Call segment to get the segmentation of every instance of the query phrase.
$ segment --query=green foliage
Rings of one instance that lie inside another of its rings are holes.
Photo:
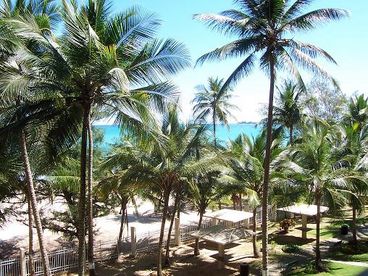
[[[301,250],[300,246],[295,244],[287,244],[282,247],[282,251],[285,253],[289,253],[293,254],[295,253],[299,253]]]

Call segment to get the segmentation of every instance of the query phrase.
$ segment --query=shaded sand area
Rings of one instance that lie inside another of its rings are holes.
[[[24,223],[27,223],[26,208],[26,204],[22,204],[19,209],[25,213],[22,215],[10,217],[6,223],[0,229],[0,259],[5,259],[9,258],[13,255],[18,253],[20,247],[28,248],[28,226]],[[161,225],[161,214],[153,214],[153,204],[146,201],[137,201],[138,205],[138,216],[135,215],[135,209],[132,205],[128,206],[128,211],[129,227],[134,226],[137,232],[137,238],[148,236],[153,237],[157,236]],[[97,244],[101,242],[115,242],[119,233],[121,215],[119,213],[119,209],[115,209],[113,214],[94,219],[96,233],[95,240]],[[44,228],[44,236],[46,241],[47,247],[49,251],[64,247],[76,246],[76,240],[71,241],[62,236],[61,233],[56,233]],[[62,202],[56,200],[52,204],[48,202],[42,202],[41,208],[41,218],[55,210],[59,210],[66,207]],[[198,224],[198,214],[194,211],[181,212],[180,222],[182,226]],[[35,250],[38,250],[38,245],[36,231],[34,228]],[[127,230],[125,226],[124,231],[124,236],[126,236]],[[169,223],[166,223],[166,228],[169,228]]]

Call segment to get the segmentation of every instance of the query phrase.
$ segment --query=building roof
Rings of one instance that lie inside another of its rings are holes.
[[[317,213],[317,205],[300,204],[296,204],[294,205],[276,209],[278,210],[288,212],[296,214],[304,215],[309,216],[315,216]],[[323,213],[328,211],[329,209],[328,207],[324,206],[320,206],[320,212]]]
[[[253,217],[253,214],[249,212],[233,210],[229,209],[223,209],[212,212],[205,212],[204,217],[210,218],[214,218],[220,220],[226,221],[234,223],[240,222]]]

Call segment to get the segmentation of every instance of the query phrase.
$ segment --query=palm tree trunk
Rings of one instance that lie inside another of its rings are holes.
[[[272,137],[273,115],[273,103],[275,80],[276,76],[275,75],[274,61],[272,57],[270,60],[270,77],[269,100],[268,111],[267,128],[266,151],[265,155],[264,166],[264,179],[262,193],[262,276],[268,276],[268,211],[268,201],[269,185],[270,165],[271,149]]]
[[[82,133],[81,142],[80,170],[80,190],[79,194],[78,215],[78,221],[79,225],[78,230],[78,244],[79,242],[78,251],[78,276],[84,276],[85,271],[86,253],[85,247],[86,221],[86,176],[87,154],[87,137],[89,125],[90,110],[90,106],[85,106],[84,108]]]
[[[29,274],[30,276],[34,276],[35,274],[34,262],[33,251],[33,225],[32,208],[30,199],[30,195],[29,190],[27,196],[28,214],[29,240],[29,247],[28,251],[29,257]]]
[[[166,190],[165,192],[164,190],[164,204],[163,208],[161,225],[159,241],[158,246],[158,259],[157,272],[157,276],[162,276],[162,254],[163,252],[162,247],[164,235],[166,218],[168,206],[168,203],[170,194],[170,190]]]
[[[88,251],[89,275],[94,276],[95,274],[94,252],[94,248],[93,217],[93,164],[93,133],[91,123],[91,115],[89,112],[88,117],[88,123],[87,121],[88,127],[88,209]]]
[[[240,211],[243,211],[242,197],[242,193],[240,193],[239,196],[239,205]]]
[[[233,206],[233,210],[236,210],[236,194],[233,194],[232,196]]]
[[[26,136],[24,130],[22,130],[20,139],[21,151],[25,173],[26,180],[27,182],[32,211],[35,222],[39,243],[43,265],[44,275],[49,276],[51,275],[48,256],[46,250],[43,236],[43,232],[41,220],[38,209],[35,191],[33,182],[33,178],[30,163],[28,154]]]
[[[215,147],[217,147],[216,136],[216,114],[214,109],[213,112],[213,125],[214,139],[214,143]]]
[[[291,125],[289,131],[289,142],[291,146],[293,143],[293,125]]]
[[[171,234],[175,218],[177,208],[179,200],[179,194],[178,192],[175,198],[174,207],[174,211],[173,209],[172,215],[168,232],[166,244],[165,262],[165,263],[166,266],[170,266],[170,248]]]
[[[357,211],[353,203],[352,208],[352,228],[353,240],[353,244],[356,245],[357,243],[357,226],[356,222],[357,216]]]
[[[125,218],[125,213],[127,202],[128,201],[124,198],[122,198],[121,203],[121,215],[120,228],[118,237],[117,248],[117,252],[118,256],[120,254],[120,250],[122,243],[122,239],[124,226]]]
[[[316,271],[321,271],[322,269],[321,261],[320,244],[320,211],[321,199],[321,195],[319,189],[315,192],[316,198],[317,211],[316,220],[316,246],[315,265]]]
[[[199,238],[196,238],[195,241],[194,255],[199,255]],[[204,212],[202,209],[200,212],[200,215],[197,229],[198,231],[200,230],[203,218]]]
[[[257,228],[257,208],[254,208],[253,211],[253,219],[252,217],[253,223],[252,229],[253,231],[253,235],[252,239],[253,245],[253,253],[255,258],[258,258],[259,256],[259,252],[257,246],[257,234],[256,236]]]

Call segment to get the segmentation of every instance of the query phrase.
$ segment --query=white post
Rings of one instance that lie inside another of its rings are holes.
[[[27,276],[26,261],[25,253],[25,249],[24,248],[20,248],[20,275],[23,276]]]
[[[249,218],[247,218],[244,222],[244,226],[245,228],[249,228]]]
[[[180,229],[180,220],[179,218],[175,218],[175,245],[178,246],[181,244]]]
[[[131,256],[135,257],[136,255],[136,229],[135,227],[131,227]]]

